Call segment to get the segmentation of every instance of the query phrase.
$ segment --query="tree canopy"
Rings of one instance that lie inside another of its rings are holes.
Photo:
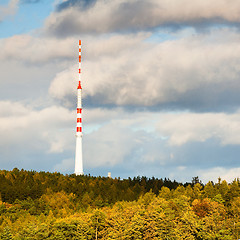
[[[180,183],[166,179],[139,177],[124,179],[86,176],[64,175],[57,173],[39,172],[14,169],[12,171],[0,170],[0,191],[1,195],[0,206],[0,239],[131,239],[195,239],[199,240],[216,239],[240,239],[240,183],[239,178],[230,183],[220,179],[217,183],[209,182],[205,185],[196,177],[189,183]]]

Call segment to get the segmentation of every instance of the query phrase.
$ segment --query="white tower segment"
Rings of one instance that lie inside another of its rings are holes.
[[[82,151],[82,135],[83,137],[82,130],[82,96],[81,77],[81,40],[79,40],[79,78],[77,90],[77,119],[76,138],[76,143],[75,162],[75,174],[78,175],[83,175],[83,170]]]

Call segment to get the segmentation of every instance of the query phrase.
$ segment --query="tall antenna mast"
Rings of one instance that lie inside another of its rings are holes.
[[[77,119],[76,138],[76,143],[75,162],[75,174],[78,175],[83,175],[83,169],[82,150],[82,135],[83,137],[82,130],[82,96],[81,77],[81,40],[79,40],[79,78],[77,90]]]

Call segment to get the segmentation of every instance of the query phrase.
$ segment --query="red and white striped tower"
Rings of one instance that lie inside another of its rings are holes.
[[[83,175],[83,170],[82,151],[82,135],[83,137],[82,130],[82,96],[81,77],[81,40],[79,40],[79,77],[77,91],[77,118],[76,137],[76,143],[75,162],[75,174],[78,175]]]

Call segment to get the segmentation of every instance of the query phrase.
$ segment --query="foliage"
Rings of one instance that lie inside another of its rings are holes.
[[[229,184],[221,179],[215,184],[211,181],[204,186],[196,176],[191,183],[182,184],[168,179],[161,179],[140,177],[121,180],[99,177],[67,175],[56,173],[37,172],[14,169],[13,171],[0,171],[0,192],[2,197],[0,201],[0,239],[12,239],[16,240],[29,239],[130,239],[190,239],[204,240],[211,239],[220,239],[224,240],[239,239],[240,235],[240,183],[238,179]],[[39,188],[39,192],[35,189]]]

